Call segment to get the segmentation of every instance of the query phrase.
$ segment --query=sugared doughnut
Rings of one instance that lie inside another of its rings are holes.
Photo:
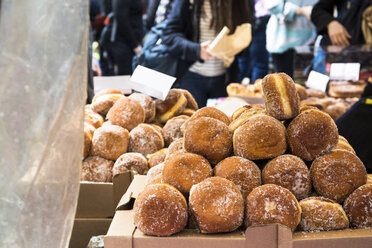
[[[130,131],[139,124],[144,122],[145,118],[145,112],[142,106],[138,102],[127,97],[123,97],[115,102],[115,103],[109,111],[107,115],[108,120],[114,125],[118,125]]]
[[[339,138],[337,146],[334,149],[334,150],[339,149],[341,149],[349,151],[355,154],[356,154],[354,149],[353,148],[349,143],[343,136],[339,135]]]
[[[234,96],[241,95],[245,95],[246,89],[246,87],[239,83],[231,83],[226,87],[226,91],[229,97]]]
[[[248,110],[254,109],[261,110],[265,110],[265,106],[260,104],[251,104],[247,105],[243,105],[245,106],[239,108],[233,112],[231,119],[233,121],[238,118],[239,118],[239,116]]]
[[[87,130],[84,130],[84,144],[83,157],[85,158],[89,153],[91,145],[92,137],[93,137],[91,133]]]
[[[230,155],[232,148],[232,136],[229,130],[227,125],[219,120],[208,117],[200,117],[188,122],[186,128],[184,138],[184,142],[183,147],[185,151],[199,154],[203,156],[208,159],[211,164],[216,164],[223,159]]]
[[[188,90],[182,89],[177,89],[183,93],[187,100],[186,110],[187,109],[194,110],[198,110],[198,105],[196,101],[192,95]]]
[[[85,181],[106,182],[111,182],[112,180],[112,170],[114,163],[114,161],[108,160],[98,156],[90,156],[86,158],[85,158],[82,164],[82,166],[80,178],[81,181]]]
[[[96,101],[98,97],[103,96],[101,95],[112,94],[123,94],[121,90],[117,89],[110,88],[106,89],[100,91],[96,93],[92,100],[92,102]]]
[[[94,132],[95,132],[96,128],[92,125],[90,123],[84,122],[84,132],[87,131],[93,136]]]
[[[300,102],[296,87],[291,77],[284,73],[273,73],[265,76],[262,82],[262,86],[265,97],[265,103],[267,112],[272,116],[280,120],[284,120],[293,118],[298,115],[300,107]]]
[[[163,126],[162,125],[157,123],[158,124],[151,123],[150,125],[156,129],[163,137],[164,138],[163,130]]]
[[[167,152],[168,149],[166,148],[164,148],[154,153],[150,154],[147,156],[148,160],[149,167],[151,168],[163,162],[164,162]]]
[[[323,110],[325,106],[324,105],[321,100],[322,99],[311,97],[310,97],[306,99],[302,101],[301,100],[300,106],[302,107],[307,106],[311,106],[317,108],[319,110]]]
[[[366,170],[361,160],[354,154],[345,150],[335,150],[330,153],[319,157],[313,161],[310,170],[311,177],[314,188],[319,195],[329,198],[338,202],[342,202],[356,189],[367,182],[367,175]]]
[[[262,82],[263,82],[263,79],[257,79],[254,83],[253,92],[255,97],[264,97]]]
[[[165,146],[169,146],[175,140],[183,137],[183,134],[180,128],[189,118],[188,116],[182,115],[173,118],[167,121],[163,128],[163,134],[165,142]]]
[[[297,199],[302,199],[308,196],[311,190],[311,186],[310,173],[306,165],[299,157],[292,155],[281,155],[271,160],[264,168],[262,174],[263,184],[275,184],[283,187],[289,190],[294,194]]]
[[[129,146],[128,148],[130,152],[137,152],[142,154],[146,156],[155,152],[163,148],[164,146],[164,141],[162,136],[152,125],[148,124],[140,124],[132,130],[130,131],[129,136]]]
[[[106,121],[101,125],[103,126],[101,127],[106,126],[114,125],[109,121],[108,120]]]
[[[244,200],[247,196],[256,186],[261,185],[261,172],[257,165],[253,162],[247,159],[241,157],[233,156],[225,159],[218,163],[214,169],[214,176],[222,177],[227,179],[233,182],[238,188],[241,192]]]
[[[104,121],[103,117],[99,114],[95,112],[89,108],[85,108],[84,116],[84,120],[85,122],[90,124],[96,128],[97,128],[101,127]]]
[[[149,184],[162,183],[162,172],[164,167],[164,163],[161,163],[149,169],[148,174],[147,172],[146,184]]]
[[[323,110],[327,113],[332,117],[332,119],[336,121],[337,120],[346,112],[346,109],[345,104],[344,104],[340,102],[335,104],[333,104],[328,106]]]
[[[280,186],[271,184],[267,184],[255,188],[248,196],[246,200],[246,215],[245,222],[247,227],[252,226],[266,224],[272,224],[276,223],[284,225],[288,227],[293,231],[295,230],[301,219],[301,207],[293,194],[288,190]]]
[[[125,153],[120,156],[115,162],[113,169],[113,176],[129,171],[134,171],[141,175],[145,175],[147,173],[148,169],[148,165],[147,160],[142,154],[138,153]]]
[[[349,196],[345,201],[343,206],[350,220],[350,225],[357,227],[372,227],[372,184],[367,184],[362,186],[357,189],[351,194]]]
[[[129,132],[125,129],[119,126],[113,125],[109,125],[111,126],[107,126],[99,128],[95,131],[93,136],[91,149],[93,155],[98,155],[104,158],[112,160],[116,160],[122,154],[127,152],[129,135]]]
[[[170,119],[177,115],[181,114],[185,108],[187,104],[187,100],[184,94],[180,91],[176,89],[171,89],[168,94],[165,100],[164,101],[159,99],[156,100],[156,112],[157,120],[161,122],[161,123],[165,123]]]
[[[218,177],[211,177],[193,186],[190,191],[189,204],[190,210],[196,221],[197,225],[202,233],[209,233],[230,232],[235,230],[242,224],[244,216],[244,202],[241,193],[236,185],[232,182],[224,178]]]
[[[301,101],[307,98],[308,96],[306,89],[306,88],[299,84],[295,83],[295,86],[297,90],[298,94],[300,98],[300,102]]]
[[[325,92],[320,90],[314,89],[308,88],[310,89],[306,89],[306,90],[308,97],[324,98],[326,97],[326,96]]]
[[[208,117],[216,119],[220,121],[221,121],[227,125],[231,124],[230,123],[230,119],[225,113],[218,109],[213,107],[203,107],[195,112],[193,116],[188,120],[191,121],[197,118],[202,117]]]
[[[104,116],[106,116],[109,110],[114,104],[115,102],[121,98],[125,97],[124,96],[123,94],[104,94],[97,97],[95,97],[91,104],[92,108],[93,111],[98,113]]]
[[[310,197],[300,201],[299,203],[301,207],[302,213],[300,225],[300,229],[304,231],[316,231],[344,229],[349,226],[349,221],[341,205],[327,198],[321,197]]]
[[[145,112],[145,122],[149,123],[150,122],[154,120],[156,114],[155,101],[149,96],[145,94],[138,93],[134,93],[130,95],[129,98],[137,101],[143,108]]]
[[[179,138],[181,139],[178,139],[172,142],[168,148],[167,152],[166,157],[167,158],[174,154],[175,153],[180,152],[184,152],[183,148],[184,138]]]
[[[245,108],[247,109],[237,117],[236,116],[235,120],[230,123],[229,128],[230,132],[232,132],[232,133],[239,127],[245,123],[252,117],[258,114],[267,114],[266,109],[263,108],[262,105],[258,105],[254,104],[256,105],[251,105]]]
[[[152,184],[145,187],[145,188],[139,195],[134,204],[134,222],[138,229],[144,233],[144,234],[158,236],[169,236],[181,231],[186,226],[188,218],[187,202],[183,195],[175,188],[167,184]]]
[[[181,115],[185,115],[190,117],[197,111],[187,108],[185,108],[183,112],[182,111]]]
[[[281,122],[270,116],[259,114],[250,118],[246,123],[242,125],[234,132],[233,138],[234,154],[251,160],[268,159],[275,157],[284,153],[287,147],[286,138],[286,131],[284,126]]]
[[[330,116],[322,111],[309,109],[311,110],[304,111],[291,122],[287,130],[288,136],[288,143],[293,154],[298,156],[307,161],[313,160],[317,157],[330,151],[338,144],[338,130],[336,124]]]
[[[188,195],[191,187],[207,178],[212,176],[212,168],[208,161],[203,157],[199,155],[191,153],[177,153],[164,161],[164,167],[162,175],[162,179],[164,183],[168,183],[178,189],[182,194]]]

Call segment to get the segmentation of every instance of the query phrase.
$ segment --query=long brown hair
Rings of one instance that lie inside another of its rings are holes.
[[[232,33],[238,25],[251,22],[251,12],[250,7],[249,0],[209,0],[211,5],[212,13],[212,20],[210,28],[215,30],[218,34],[224,26],[228,27]]]

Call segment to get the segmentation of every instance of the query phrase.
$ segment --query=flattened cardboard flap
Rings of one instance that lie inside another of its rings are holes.
[[[269,225],[264,225],[248,227],[246,231],[246,235],[245,246],[247,248],[293,248],[292,235],[292,231],[288,227],[278,224],[271,224]]]
[[[134,176],[134,174],[132,171],[128,171],[114,176],[113,178],[113,182],[114,200],[114,207],[116,207],[123,195],[126,191],[130,185],[132,180]]]
[[[125,247],[132,248],[132,236],[136,228],[134,224],[133,215],[132,211],[117,211],[113,219],[106,236],[105,235],[104,241],[105,247]]]
[[[127,210],[132,208],[132,204],[129,204],[134,201],[133,200],[137,198],[140,192],[142,192],[146,185],[146,182],[147,176],[143,175],[135,175],[132,182],[126,192],[121,199],[116,209],[117,210]]]

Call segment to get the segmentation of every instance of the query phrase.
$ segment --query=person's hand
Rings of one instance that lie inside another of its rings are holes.
[[[208,41],[202,42],[200,45],[200,59],[204,61],[211,59],[212,59],[216,58],[207,51],[207,50],[212,41],[210,40]]]
[[[143,46],[139,45],[137,47],[133,49],[133,50],[135,54],[136,55],[140,54],[142,51],[142,47]]]
[[[337,45],[346,46],[350,45],[349,39],[351,38],[350,34],[347,31],[342,24],[341,25],[338,21],[334,20],[329,23],[327,27],[329,36],[333,45]]]
[[[99,64],[96,58],[93,58],[92,61],[92,69],[94,76],[102,76],[102,72]]]

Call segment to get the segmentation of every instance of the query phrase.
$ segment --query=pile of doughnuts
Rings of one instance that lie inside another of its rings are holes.
[[[198,108],[196,101],[188,91],[181,89],[171,89],[164,101],[160,100],[153,100],[150,96],[139,93],[134,93],[128,96],[124,96],[120,90],[114,89],[107,89],[97,93],[93,99],[92,104],[85,106],[84,139],[84,158],[82,167],[81,180],[86,181],[108,182],[112,181],[112,177],[126,171],[132,171],[144,175],[148,172],[149,168],[156,166],[164,161],[166,154],[167,148],[171,143],[179,138],[183,137],[181,127]]]
[[[149,170],[146,187],[136,200],[134,208],[134,220],[139,230],[148,235],[167,236],[174,234],[185,228],[197,228],[202,233],[230,232],[242,227],[278,223],[286,226],[292,230],[312,231],[344,229],[350,227],[372,227],[372,184],[366,185],[367,175],[365,167],[345,138],[339,135],[333,119],[327,114],[312,106],[301,107],[298,88],[290,77],[284,73],[268,74],[262,81],[262,89],[265,96],[265,106],[251,105],[237,109],[230,118],[218,109],[211,107],[205,107],[198,110],[181,125],[182,137],[173,141],[165,153],[165,160]],[[172,197],[164,198],[164,190],[172,192]],[[156,192],[157,187],[162,192]]]
[[[263,98],[264,96],[262,89],[262,79],[258,79],[253,83],[255,84],[247,84],[245,87],[243,84],[237,83],[230,83],[226,88],[226,89],[228,96],[237,96],[254,97],[258,97]]]

